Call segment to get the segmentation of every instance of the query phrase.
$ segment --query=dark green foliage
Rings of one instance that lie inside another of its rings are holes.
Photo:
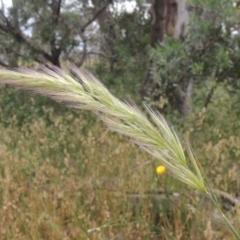
[[[184,41],[176,41],[170,38],[166,38],[157,49],[149,50],[154,63],[152,69],[153,76],[158,82],[158,87],[148,101],[152,106],[156,105],[159,108],[165,109],[169,106],[168,102],[171,102],[169,92],[176,86],[180,86],[182,90],[186,93],[187,97],[191,97],[188,88],[190,84],[194,84],[192,96],[193,100],[193,109],[195,106],[195,101],[199,99],[198,94],[194,89],[203,88],[206,95],[201,97],[201,101],[196,104],[206,108],[210,102],[215,90],[220,83],[226,83],[226,91],[233,91],[238,92],[239,79],[240,75],[239,69],[240,65],[240,48],[239,50],[240,39],[236,32],[238,24],[239,9],[233,6],[233,1],[220,1],[210,0],[205,2],[199,1],[192,1],[191,5],[192,9],[190,22],[188,28],[188,35]],[[160,108],[158,102],[160,96],[167,99],[166,104],[162,104]],[[212,86],[208,89],[206,86],[207,83]]]

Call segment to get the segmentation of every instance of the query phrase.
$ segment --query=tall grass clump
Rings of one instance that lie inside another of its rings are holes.
[[[236,237],[240,238],[232,225],[221,211],[217,200],[210,188],[207,187],[202,176],[201,171],[189,144],[187,148],[187,154],[190,164],[188,162],[182,146],[176,134],[168,125],[161,115],[146,107],[150,120],[145,116],[137,106],[132,103],[123,102],[113,96],[94,76],[87,72],[78,70],[76,67],[72,67],[71,74],[57,68],[50,69],[44,68],[42,72],[33,71],[28,69],[15,71],[2,69],[0,71],[0,82],[3,83],[13,85],[47,96],[58,101],[66,104],[71,107],[92,111],[106,124],[109,129],[127,136],[141,148],[156,158],[160,163],[166,167],[168,172],[175,178],[184,183],[206,194],[212,201],[222,214],[223,218],[227,223]]]

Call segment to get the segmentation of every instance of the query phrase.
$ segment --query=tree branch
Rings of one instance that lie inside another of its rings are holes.
[[[13,26],[12,25],[8,19],[3,13],[0,9],[0,16],[3,20],[5,22],[6,26],[0,23],[0,30],[1,30],[6,33],[11,35],[17,42],[25,44],[28,47],[34,52],[39,54],[43,56],[45,59],[54,64],[53,57],[49,54],[43,50],[34,46],[32,43],[27,40],[20,30],[16,28]]]
[[[101,15],[107,8],[112,2],[112,0],[108,0],[108,1],[101,9],[97,11],[93,17],[86,23],[85,24],[85,25],[81,27],[80,31],[83,33],[88,26],[100,16],[98,15]]]
[[[38,6],[37,6],[35,1],[33,0],[31,0],[32,3],[34,7],[34,9],[36,13],[41,21],[44,21],[41,15],[38,10]]]
[[[52,0],[51,9],[52,9],[53,19],[54,23],[57,24],[60,16],[61,6],[61,0]]]

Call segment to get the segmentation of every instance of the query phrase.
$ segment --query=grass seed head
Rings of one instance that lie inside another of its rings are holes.
[[[116,98],[104,87],[100,81],[91,74],[85,71],[81,71],[74,67],[71,70],[74,76],[58,68],[48,69],[44,68],[42,72],[30,70],[23,70],[15,71],[0,69],[0,82],[18,86],[24,89],[28,89],[69,105],[71,107],[88,110],[93,112],[112,130],[120,133],[128,137],[143,149],[156,158],[163,165],[167,168],[169,173],[177,179],[199,190],[207,192],[199,169],[191,149],[189,147],[189,154],[194,170],[193,172],[187,165],[185,154],[179,139],[174,131],[172,131],[162,116],[147,107],[151,120],[146,117],[136,105],[123,102]]]

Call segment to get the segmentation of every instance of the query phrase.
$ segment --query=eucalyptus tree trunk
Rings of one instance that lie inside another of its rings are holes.
[[[166,4],[166,0],[153,0],[151,10],[152,19],[151,30],[151,46],[154,47],[155,47],[157,43],[162,42],[165,32],[165,18]]]
[[[168,35],[172,37],[177,40],[182,38],[186,35],[185,26],[188,19],[188,15],[185,4],[185,0],[152,0],[152,5],[150,11],[152,17],[151,30],[151,45],[154,49],[160,43],[164,40],[164,36]],[[188,98],[181,88],[179,83],[168,83],[164,93],[167,98],[169,103],[175,107],[178,111],[184,115],[188,115],[190,112],[190,106],[188,102]],[[141,91],[142,98],[149,97],[159,88],[157,79],[155,79],[152,73],[155,63],[153,60],[150,60],[149,68],[145,82]],[[161,96],[161,92],[159,95],[155,96],[155,100],[152,101],[158,100]]]

